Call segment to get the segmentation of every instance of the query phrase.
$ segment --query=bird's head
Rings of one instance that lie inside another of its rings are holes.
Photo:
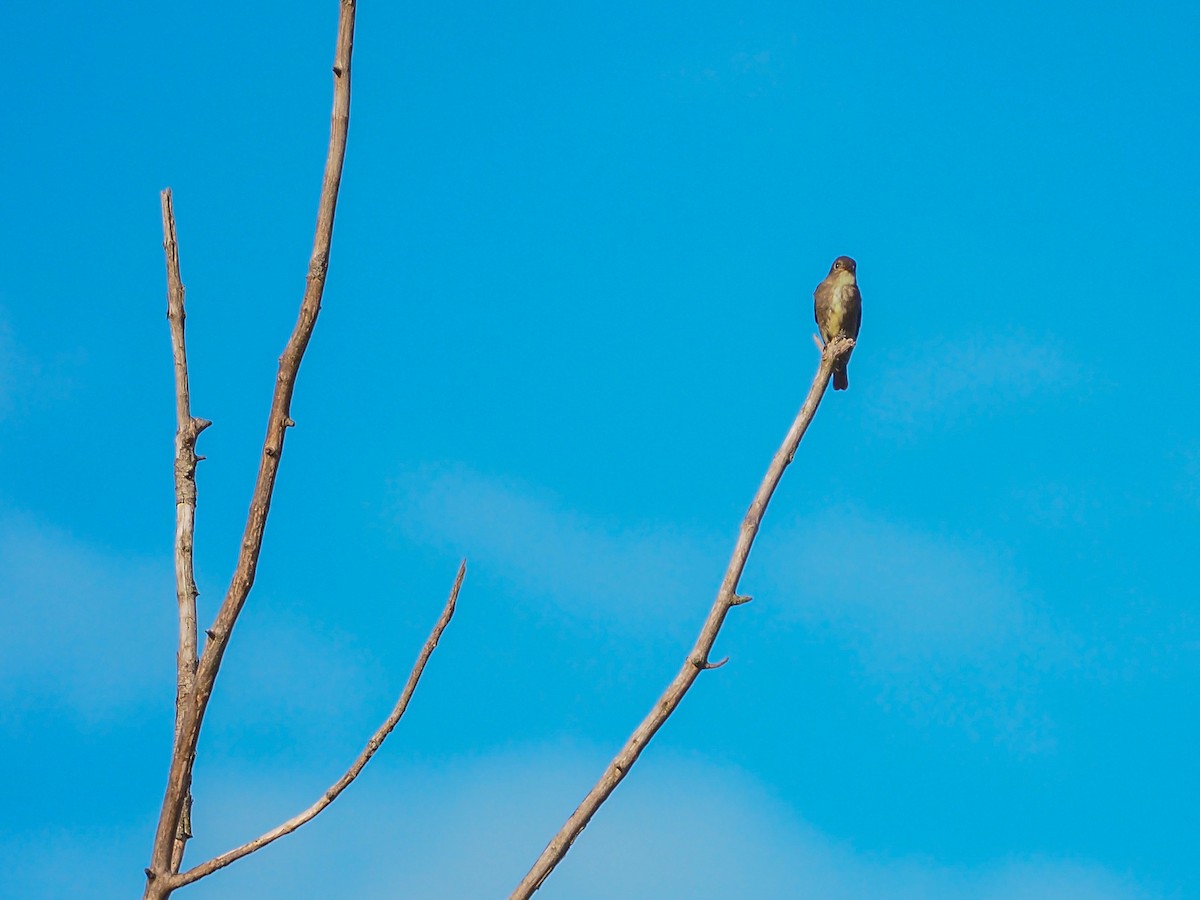
[[[853,258],[846,256],[840,256],[834,260],[824,283],[834,286],[851,286],[856,285],[856,263]]]

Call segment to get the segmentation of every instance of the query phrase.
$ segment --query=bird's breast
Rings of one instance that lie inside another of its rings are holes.
[[[834,287],[830,294],[828,325],[831,334],[837,334],[841,332],[846,309],[845,292],[844,288],[839,285]]]

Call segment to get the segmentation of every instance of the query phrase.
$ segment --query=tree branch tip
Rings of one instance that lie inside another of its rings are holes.
[[[464,580],[467,564],[465,557],[460,563],[453,583],[448,601],[448,607],[453,608],[456,604],[458,595]]]
[[[204,431],[206,429],[212,426],[213,422],[204,418],[192,417],[192,423],[197,435]]]
[[[711,670],[720,668],[729,662],[730,658],[731,657],[727,656],[716,662],[704,662],[699,668],[702,670]]]
[[[294,427],[296,424],[294,420],[290,417],[285,418],[284,423],[283,423],[285,427]]]
[[[216,637],[216,632],[212,629],[206,629],[205,632],[206,636],[211,640],[214,640]]]
[[[147,867],[143,870],[148,881],[153,881],[157,877],[155,872],[151,868]]]
[[[733,606],[742,605],[750,602],[753,600],[752,596],[733,594],[730,600],[730,605]]]
[[[824,343],[818,334],[813,334],[812,336],[819,353],[823,353],[825,347]]]

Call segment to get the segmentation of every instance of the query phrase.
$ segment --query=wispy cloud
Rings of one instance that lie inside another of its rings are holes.
[[[169,559],[120,558],[99,552],[67,534],[23,515],[9,514],[0,518],[0,596],[5,597],[6,627],[0,630],[0,692],[8,704],[57,701],[88,717],[105,716],[141,703],[156,684],[173,686],[173,577]]]
[[[909,857],[862,853],[819,832],[743,772],[726,765],[659,752],[648,756],[599,814],[538,895],[566,898],[751,897],[768,898],[972,898],[1042,897],[1112,900],[1147,896],[1136,881],[1086,860],[1014,857],[972,866]],[[377,770],[314,823],[255,856],[188,889],[196,898],[240,896],[282,898],[338,896],[475,898],[506,896],[607,761],[603,751],[568,747],[528,747],[512,753],[408,765],[402,770]],[[257,834],[306,805],[324,785],[315,775],[271,768],[250,772],[224,772],[218,780],[220,796],[206,796],[191,849],[197,859]],[[26,875],[47,863],[44,853],[14,853],[9,846],[0,851],[17,883],[34,888],[26,897],[37,900],[43,881]],[[117,852],[94,875],[116,883],[112,869],[119,864],[137,873],[140,858],[127,852],[133,842],[113,839]],[[70,868],[72,859],[97,860],[96,844],[58,842],[58,868]]]
[[[149,704],[163,706],[174,702],[176,613],[172,560],[166,552],[159,558],[117,554],[94,547],[27,514],[0,514],[0,596],[4,601],[6,624],[0,631],[0,698],[11,713],[27,706],[57,705],[86,720],[112,719]],[[218,688],[217,701],[257,727],[287,724],[301,713],[325,715],[354,709],[360,695],[352,688],[378,673],[378,665],[348,637],[335,634],[288,613],[278,613],[243,624],[225,661],[225,675],[239,687],[233,693]]]
[[[755,568],[782,597],[787,615],[809,622],[828,623],[880,646],[877,651],[904,657],[960,657],[989,653],[1023,635],[1034,625],[1020,587],[997,553],[979,542],[934,533],[845,509],[835,509],[815,517],[799,520],[764,538]]]
[[[776,521],[764,531],[753,554],[744,584],[785,628],[819,631],[858,660],[858,674],[879,689],[882,701],[925,723],[937,723],[1005,744],[1018,753],[1042,752],[1054,746],[1054,726],[1040,703],[1040,684],[1047,675],[1077,667],[1076,638],[1051,618],[1000,547],[848,510],[833,510],[819,517],[789,523]],[[400,520],[415,538],[451,546],[529,595],[616,633],[654,620],[670,630],[693,625],[719,579],[728,551],[720,542],[666,528],[623,529],[585,517],[516,483],[487,478],[461,468],[428,468],[399,480]]]
[[[882,364],[877,389],[872,400],[871,420],[886,425],[914,426],[973,416],[1003,408],[1040,392],[1058,392],[1078,382],[1084,373],[1056,344],[1019,334],[962,337],[903,349],[892,353]]]
[[[428,466],[396,478],[397,521],[414,539],[448,547],[499,575],[530,596],[545,599],[571,614],[630,624],[670,620],[680,612],[706,608],[716,590],[729,550],[716,541],[661,524],[625,526],[592,518],[569,509],[561,501],[514,481],[487,477],[461,466]]]
[[[848,510],[834,510],[820,517],[787,523],[776,521],[762,535],[752,557],[748,578],[780,596],[790,619],[831,624],[876,645],[879,653],[907,658],[972,657],[1014,644],[1045,627],[1000,551],[980,542],[945,536]],[[630,613],[671,615],[682,596],[691,609],[698,594],[708,599],[727,561],[728,548],[718,540],[662,525],[624,528],[587,517],[519,482],[487,477],[460,466],[425,467],[396,479],[398,522],[413,538],[451,547],[513,582],[519,588],[547,598],[570,612],[605,617]]]
[[[1036,687],[1044,673],[1074,665],[1073,637],[1050,618],[1034,593],[1024,586],[1001,550],[982,541],[938,534],[848,510],[834,510],[818,517],[799,521],[765,537],[752,571],[756,592],[769,596],[782,621],[822,631],[856,652],[866,675],[878,682],[887,695],[923,717],[955,722],[972,730],[986,730],[1028,751],[1045,749],[1052,740],[1052,725],[1037,712]]]

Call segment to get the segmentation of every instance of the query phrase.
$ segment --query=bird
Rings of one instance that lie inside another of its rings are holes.
[[[857,340],[861,323],[861,296],[856,279],[856,261],[847,256],[839,256],[833,263],[828,274],[814,291],[815,319],[826,345],[839,335]],[[848,389],[847,365],[853,348],[835,363],[833,374],[833,384],[835,391]]]

